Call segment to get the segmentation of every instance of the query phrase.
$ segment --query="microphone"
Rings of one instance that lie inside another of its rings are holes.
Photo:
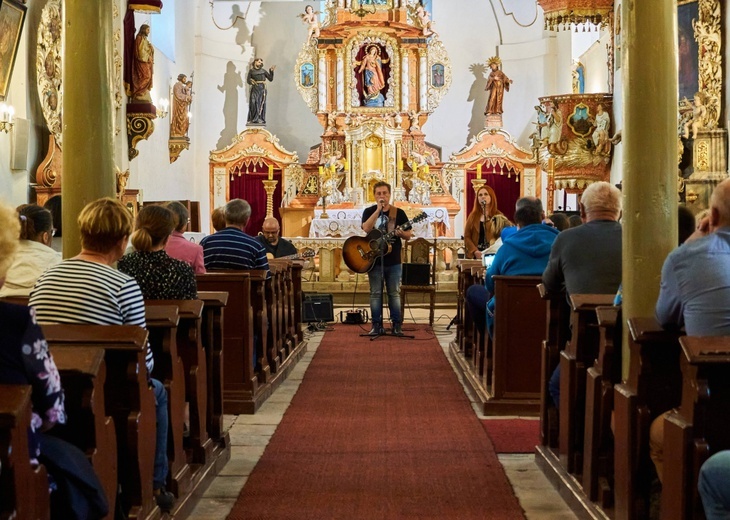
[[[482,207],[485,207],[486,205],[486,201],[484,200],[483,199],[480,203]]]
[[[381,199],[381,200],[378,201],[378,203],[380,210],[380,216],[382,216],[384,212],[383,211],[385,203],[385,201]]]

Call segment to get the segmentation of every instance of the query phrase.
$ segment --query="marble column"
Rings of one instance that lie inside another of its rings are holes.
[[[428,95],[427,86],[428,72],[426,49],[419,49],[419,112],[428,112]]]
[[[402,52],[401,63],[401,112],[407,112],[409,108],[409,50],[404,48]]]
[[[344,50],[339,50],[337,53],[337,71],[336,94],[336,108],[337,112],[344,112],[345,84]]]
[[[75,256],[81,249],[77,223],[77,216],[86,204],[101,197],[115,197],[116,183],[113,140],[114,133],[113,72],[113,51],[112,2],[64,2],[64,37],[63,78],[78,78],[77,88],[65,88],[63,98],[63,137],[64,141],[62,198],[63,202],[63,251],[66,258]]]
[[[623,40],[622,44],[623,122],[623,261],[623,319],[653,315],[658,294],[662,266],[667,254],[677,246],[677,108],[678,104],[677,35],[676,0],[657,0],[653,2],[623,2],[622,14]],[[628,376],[628,327],[624,327],[623,356],[623,377]]]
[[[318,58],[318,104],[320,112],[327,112],[327,74],[326,51],[319,51]]]

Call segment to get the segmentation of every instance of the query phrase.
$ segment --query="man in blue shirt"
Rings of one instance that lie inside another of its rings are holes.
[[[259,241],[245,233],[246,226],[251,214],[251,206],[243,199],[233,199],[226,204],[225,209],[226,228],[202,239],[200,243],[203,247],[204,261],[206,269],[261,270],[269,271],[269,267],[265,248]]]

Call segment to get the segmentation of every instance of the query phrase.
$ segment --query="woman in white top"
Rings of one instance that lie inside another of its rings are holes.
[[[13,296],[28,296],[40,276],[49,268],[61,262],[61,255],[50,247],[54,235],[54,231],[52,216],[50,211],[34,204],[26,204],[18,207],[17,211],[20,224],[20,242],[14,261],[7,274],[4,286],[0,290],[0,297]]]

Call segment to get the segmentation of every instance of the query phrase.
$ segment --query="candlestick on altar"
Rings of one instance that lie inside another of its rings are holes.
[[[268,180],[262,180],[267,197],[266,210],[266,218],[273,217],[273,195],[279,180],[271,180],[271,178]],[[272,171],[270,168],[270,176],[272,175]]]
[[[477,165],[477,179],[482,179],[482,164],[480,163],[478,164]]]
[[[268,179],[269,181],[273,180],[273,176],[274,166],[270,164],[268,167]]]

